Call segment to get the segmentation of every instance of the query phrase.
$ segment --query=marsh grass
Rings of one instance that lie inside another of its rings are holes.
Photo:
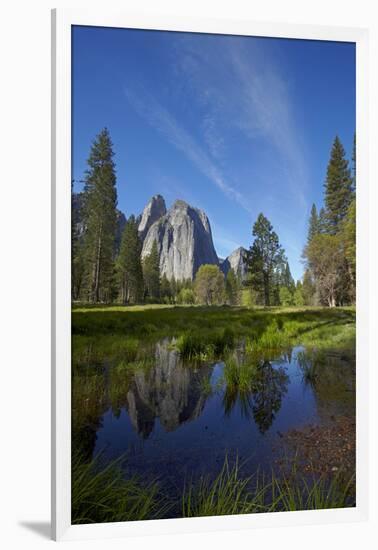
[[[196,517],[237,514],[256,512],[263,511],[265,494],[267,487],[263,486],[261,487],[256,486],[254,493],[250,492],[249,487],[252,481],[253,477],[242,477],[240,474],[240,465],[238,459],[232,466],[226,456],[223,466],[219,473],[213,481],[208,477],[201,477],[197,484],[189,483],[184,489],[182,500],[182,517]]]
[[[319,477],[310,477],[299,474],[295,465],[289,474],[272,472],[271,476],[258,472],[254,475],[247,477],[241,475],[241,469],[238,460],[231,466],[227,457],[217,477],[213,481],[208,477],[203,477],[195,484],[190,484],[185,488],[182,499],[182,511],[183,517],[192,517],[265,512],[290,511],[338,508],[354,506],[354,475],[346,481],[340,474],[330,478],[324,475]]]
[[[272,475],[272,509],[268,511],[288,511],[325,509],[349,507],[354,505],[354,475],[347,480],[343,479],[342,475],[338,474],[330,478],[324,475],[317,478],[313,477],[309,479],[302,475],[281,477]]]
[[[235,337],[233,331],[227,327],[221,330],[201,332],[189,331],[179,336],[175,343],[176,347],[184,359],[195,360],[206,360],[218,358],[234,348],[235,342]]]
[[[150,519],[161,517],[167,512],[167,504],[160,499],[158,492],[157,482],[143,483],[135,477],[126,480],[122,469],[122,457],[104,466],[100,455],[89,462],[84,462],[81,456],[77,454],[72,459],[72,524],[78,524],[126,521]]]

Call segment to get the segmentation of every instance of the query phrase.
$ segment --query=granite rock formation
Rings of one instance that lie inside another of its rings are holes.
[[[212,264],[219,265],[218,258],[214,247],[209,220],[203,211],[192,207],[182,200],[176,200],[170,209],[161,217],[150,226],[143,242],[142,259],[150,253],[154,242],[156,240],[160,257],[160,270],[162,275],[166,275],[169,280],[174,277],[176,280],[193,279],[199,267],[203,264]]]

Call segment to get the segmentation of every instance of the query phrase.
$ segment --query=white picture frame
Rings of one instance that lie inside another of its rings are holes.
[[[367,215],[369,203],[368,160],[368,31],[363,29],[274,23],[265,23],[234,19],[230,20],[152,16],[119,11],[91,9],[86,10],[53,10],[52,15],[52,535],[55,540],[71,540],[118,537],[147,534],[197,532],[217,530],[359,521],[366,519],[368,514],[368,422],[369,412],[368,389],[368,318],[369,314],[368,275],[369,220]],[[356,90],[357,171],[357,277],[357,393],[356,398],[357,416],[357,503],[356,508],[200,518],[159,520],[71,526],[71,264],[71,30],[72,25],[198,32],[305,39],[356,42]]]

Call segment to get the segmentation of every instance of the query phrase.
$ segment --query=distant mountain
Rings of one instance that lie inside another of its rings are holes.
[[[224,260],[220,263],[220,267],[226,277],[229,270],[233,269],[235,273],[241,280],[245,280],[247,276],[248,271],[247,264],[247,250],[242,247],[240,247],[235,250]]]
[[[214,247],[209,220],[203,211],[192,207],[182,200],[177,200],[167,212],[150,226],[143,243],[142,258],[150,254],[154,240],[157,244],[160,257],[161,274],[165,274],[169,280],[173,278],[177,280],[193,279],[199,267],[203,264],[212,264],[219,265],[218,258]]]
[[[213,264],[219,266],[225,275],[232,269],[240,276],[242,280],[246,278],[247,271],[246,260],[246,250],[240,247],[233,252],[224,260],[218,258],[214,247],[209,219],[204,211],[193,207],[181,200],[176,200],[168,211],[164,199],[161,195],[154,195],[137,218],[139,235],[142,242],[142,258],[146,257],[151,251],[154,242],[156,240],[160,257],[160,264],[161,274],[166,275],[168,279],[176,278],[176,280],[193,279],[200,266],[204,264]],[[82,215],[83,193],[72,193],[72,210],[73,222],[78,229],[80,235],[84,232],[84,228]],[[126,217],[121,211],[117,209],[116,253],[119,249],[123,230],[126,223]]]

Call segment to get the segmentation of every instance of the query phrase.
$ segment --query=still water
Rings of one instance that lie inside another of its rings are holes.
[[[108,460],[127,454],[127,474],[137,474],[145,478],[159,478],[166,487],[179,488],[189,478],[217,473],[226,455],[238,456],[247,472],[253,473],[256,469],[269,471],[275,466],[285,433],[289,430],[311,424],[319,425],[326,424],[339,415],[354,416],[354,362],[342,354],[326,353],[317,373],[316,381],[312,383],[306,380],[300,359],[304,351],[302,347],[293,348],[290,353],[258,360],[254,384],[249,391],[238,391],[228,385],[225,375],[225,362],[221,361],[198,364],[183,361],[167,339],[154,344],[153,359],[146,368],[122,369],[110,359],[74,376],[74,413],[73,420],[75,444],[81,446],[90,457],[101,453]],[[233,355],[241,366],[245,360],[242,345]],[[80,411],[80,417],[75,416],[75,400]]]

